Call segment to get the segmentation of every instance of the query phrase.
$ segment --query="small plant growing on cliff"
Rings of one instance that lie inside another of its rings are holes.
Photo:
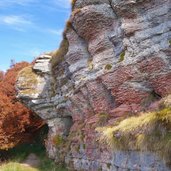
[[[111,165],[111,163],[107,163],[107,168],[110,169]]]
[[[106,70],[110,70],[112,67],[112,65],[110,64],[106,64],[105,69]]]
[[[71,1],[72,9],[73,11],[75,4],[77,0],[73,0]]]
[[[60,62],[64,60],[64,57],[68,51],[68,48],[69,44],[67,39],[65,38],[64,38],[61,43],[59,49],[53,52],[52,52],[51,56],[52,55],[51,63],[52,65],[52,69],[54,69],[56,65]]]
[[[70,19],[68,20],[67,20],[64,33],[66,32],[68,28],[72,28],[72,23]]]
[[[64,140],[62,136],[61,135],[57,135],[55,136],[54,136],[52,140],[54,145],[58,146],[64,143]]]
[[[81,12],[81,8],[76,8],[72,13],[73,17],[74,16],[80,12]]]
[[[83,148],[85,151],[86,147],[86,144],[83,144]]]
[[[169,45],[171,45],[171,40],[169,40]]]
[[[105,124],[108,120],[109,119],[109,115],[105,113],[100,113],[99,115],[99,119],[98,124],[101,126]]]
[[[87,63],[88,64],[88,68],[90,71],[93,70],[94,67],[92,59],[89,59]]]
[[[125,51],[123,51],[122,53],[121,51],[120,57],[118,62],[120,62],[124,61],[125,55]]]

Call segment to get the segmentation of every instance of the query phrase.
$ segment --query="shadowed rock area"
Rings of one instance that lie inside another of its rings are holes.
[[[132,116],[139,116],[141,112],[157,111],[164,97],[170,99],[171,87],[171,62],[170,58],[171,52],[171,17],[170,8],[171,4],[170,0],[134,0],[130,1],[122,0],[77,0],[73,2],[73,10],[64,32],[64,38],[59,49],[55,52],[49,55],[43,55],[37,58],[36,62],[32,67],[32,75],[28,74],[28,68],[23,69],[20,73],[17,82],[18,98],[42,118],[46,121],[49,127],[48,139],[46,143],[47,154],[57,162],[64,162],[71,170],[108,171],[124,171],[128,170],[132,171],[137,170],[146,171],[150,170],[169,171],[170,161],[165,161],[155,152],[162,149],[153,150],[123,149],[111,149],[107,144],[101,144],[98,140],[100,136],[96,128],[101,127],[111,127],[124,118],[128,118]],[[170,124],[166,129],[170,131]]]

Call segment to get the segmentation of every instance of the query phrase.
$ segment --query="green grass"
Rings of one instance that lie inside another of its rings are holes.
[[[10,156],[6,163],[1,166],[0,167],[0,171],[67,171],[67,169],[62,166],[60,166],[47,157],[46,153],[45,148],[43,145],[39,144],[31,144],[33,145],[28,144],[24,144],[14,148],[6,152],[6,156]],[[40,165],[38,168],[26,167],[22,165],[19,164],[23,162],[30,153],[34,153],[35,154],[39,157],[40,161]]]
[[[34,168],[30,166],[26,166],[16,162],[10,162],[6,163],[1,166],[0,167],[0,171],[68,171],[64,168],[59,166],[58,167],[53,163],[48,162],[50,161],[44,160],[43,160],[41,164],[41,167],[37,168]]]
[[[4,163],[1,167],[0,165],[0,171],[40,171],[37,169],[32,167],[26,166],[21,165],[20,163],[10,162],[5,164]]]

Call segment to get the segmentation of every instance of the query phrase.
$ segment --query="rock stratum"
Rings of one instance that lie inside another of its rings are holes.
[[[46,141],[46,145],[48,156],[58,162],[64,162],[70,170],[107,171],[140,171],[167,171],[171,170],[169,166],[171,162],[171,152],[164,149],[136,148],[135,144],[131,147],[129,146],[131,142],[145,133],[150,136],[147,132],[153,132],[157,129],[156,137],[158,142],[162,142],[165,135],[169,135],[164,147],[171,147],[171,139],[169,139],[171,128],[171,109],[170,111],[171,78],[171,0],[77,0],[72,2],[73,6],[71,15],[64,32],[64,38],[59,49],[55,52],[49,55],[43,55],[37,58],[31,73],[29,67],[22,70],[19,75],[17,82],[18,98],[31,109],[47,122],[49,129],[48,139]],[[99,138],[104,131],[98,132],[102,129],[106,130],[112,128],[124,120],[129,120],[130,124],[134,128],[128,138],[123,141],[122,134],[126,135],[123,130],[114,135],[115,130],[111,134],[119,142],[124,142],[128,148],[110,148],[109,141],[106,137],[106,143],[102,143]],[[141,118],[140,123],[137,127],[142,124],[141,129],[137,130],[134,126],[138,117]],[[145,116],[155,116],[152,120],[142,119],[143,113],[149,113]],[[162,157],[157,153],[163,150],[167,151],[167,157]],[[145,127],[153,123],[153,127],[156,120],[155,129],[146,130]],[[160,109],[164,101],[167,102],[167,113],[165,108]],[[133,116],[137,116],[132,122],[130,120]],[[164,126],[161,122],[167,121]],[[161,134],[163,129],[166,134]]]

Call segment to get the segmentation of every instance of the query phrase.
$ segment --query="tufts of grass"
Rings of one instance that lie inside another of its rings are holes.
[[[120,57],[118,62],[120,62],[124,61],[125,57],[125,51],[123,51],[122,53],[121,51]]]
[[[72,9],[73,11],[75,4],[77,0],[73,0],[71,1]]]
[[[72,15],[74,16],[80,12],[81,12],[81,8],[77,8],[73,10]]]
[[[171,40],[169,40],[169,45],[171,45]]]
[[[86,147],[86,144],[83,144],[83,148],[85,151]]]
[[[94,67],[92,59],[89,59],[87,63],[89,71],[93,70]]]
[[[105,125],[107,122],[109,118],[109,114],[105,113],[100,113],[99,116],[98,124],[101,126]]]
[[[114,125],[113,127],[107,127],[97,128],[97,130],[101,135],[99,139],[100,142],[108,145],[115,150],[115,149],[126,150],[147,150],[152,151],[158,153],[167,163],[171,162],[171,128],[171,107],[167,106],[165,106],[165,107],[157,111],[146,113],[140,114],[142,115],[138,116],[127,118]]]
[[[65,36],[65,34],[69,28],[72,28],[72,23],[70,19],[68,20],[67,20],[65,28],[63,35],[64,38]]]
[[[68,52],[69,44],[66,34],[71,27],[72,29],[72,24],[71,20],[68,20],[66,23],[65,30],[64,28],[63,35],[63,39],[58,49],[50,53],[49,55],[52,56],[51,63],[52,68],[52,72],[54,72],[55,68],[60,62],[64,61],[64,57],[67,53]]]
[[[110,70],[112,67],[112,65],[110,64],[106,64],[105,66],[105,70]]]
[[[59,49],[51,53],[52,57],[51,61],[52,67],[52,71],[58,63],[64,60],[64,56],[67,54],[69,45],[68,40],[65,38],[64,38],[61,43]]]
[[[62,136],[58,135],[57,135],[53,137],[53,140],[52,140],[55,145],[58,146],[64,143],[64,140]]]

